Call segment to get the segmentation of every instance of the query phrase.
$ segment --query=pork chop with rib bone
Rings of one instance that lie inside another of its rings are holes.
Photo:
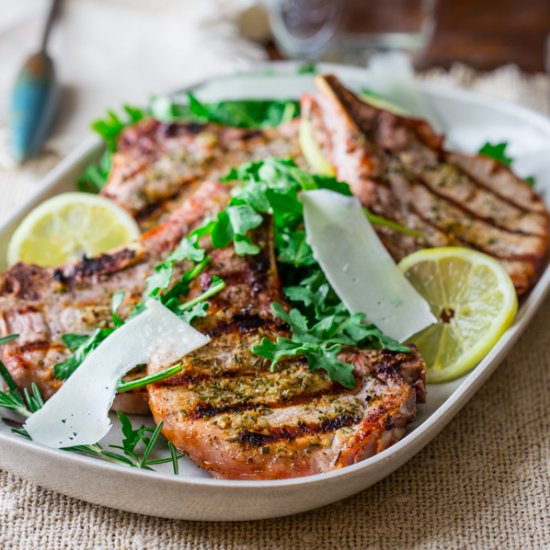
[[[442,136],[437,135],[426,121],[399,115],[375,107],[363,101],[345,87],[333,76],[317,77],[318,94],[305,96],[302,101],[302,115],[311,121],[315,136],[325,156],[334,167],[338,178],[349,183],[354,194],[374,213],[418,231],[422,237],[407,235],[386,227],[377,227],[378,232],[394,259],[398,260],[420,248],[445,246],[465,246],[487,253],[500,261],[509,273],[519,294],[527,292],[538,279],[548,254],[549,238],[549,215],[541,198],[506,166],[486,156],[449,152],[444,149]]]

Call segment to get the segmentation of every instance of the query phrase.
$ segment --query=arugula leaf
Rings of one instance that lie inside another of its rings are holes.
[[[478,153],[492,158],[498,161],[506,166],[510,166],[514,160],[506,154],[506,150],[509,144],[507,142],[503,142],[494,144],[487,142],[479,149]]]
[[[55,378],[62,380],[68,379],[72,374],[82,363],[88,354],[92,351],[116,329],[108,328],[106,329],[96,329],[93,334],[86,337],[84,335],[66,334],[61,337],[63,341],[71,351],[75,351],[74,355],[61,362],[57,363],[53,368]],[[70,346],[76,346],[80,340],[80,344],[75,348]]]
[[[118,138],[120,134],[127,126],[135,124],[144,118],[148,115],[148,110],[133,106],[127,105],[123,106],[124,113],[123,118],[110,109],[104,118],[94,121],[91,126],[93,130],[103,138],[109,151],[115,151]]]
[[[120,116],[112,110],[108,111],[106,116],[93,122],[91,128],[104,139],[106,148],[98,162],[90,164],[77,179],[77,187],[80,191],[94,193],[98,193],[104,186],[108,178],[111,168],[112,155],[116,148],[118,138],[123,130],[128,126],[135,124],[148,115],[148,110],[133,106],[125,105],[123,107],[124,114]]]
[[[507,156],[506,151],[509,144],[505,142],[494,144],[487,142],[479,149],[478,153],[492,158],[509,167],[513,164],[514,160],[512,157]],[[536,179],[533,175],[522,178],[530,187],[534,187],[536,184]]]
[[[215,103],[203,103],[193,94],[189,92],[188,97],[189,104],[187,114],[185,107],[174,105],[169,109],[173,118],[192,116],[202,122],[211,122],[227,126],[243,128],[265,128],[274,127],[293,119],[300,114],[299,102],[292,100],[245,100],[223,101]]]
[[[247,236],[243,235],[235,235],[234,240],[234,244],[235,252],[239,255],[256,255],[261,251],[260,247],[253,243],[251,239]]]
[[[186,295],[188,291],[188,283],[201,273],[207,262],[205,256],[205,251],[199,247],[197,235],[192,235],[184,238],[173,252],[167,257],[165,261],[157,265],[153,274],[146,279],[146,289],[143,295],[146,298],[151,297],[156,298],[160,298],[164,306],[168,300],[179,295]],[[164,291],[170,287],[172,281],[176,263],[181,263],[188,259],[194,262],[199,262],[200,270],[195,266],[189,271],[184,273],[168,295],[161,296],[161,291]]]
[[[202,318],[206,317],[209,304],[206,300],[195,304],[189,308],[184,310],[180,309],[178,313],[181,318],[190,325],[196,318]]]
[[[177,306],[175,312],[183,318],[186,322],[190,323],[194,318],[206,316],[206,311],[208,307],[207,299],[220,292],[227,286],[221,278],[214,276],[211,281],[209,288],[196,297],[182,304]]]
[[[168,256],[168,260],[174,262],[181,262],[187,259],[197,262],[203,261],[205,257],[205,251],[199,247],[197,236],[183,238],[178,247]]]
[[[61,335],[61,339],[66,346],[68,348],[72,351],[78,350],[77,349],[89,340],[89,335],[81,334],[74,334],[71,333],[67,334]]]
[[[316,313],[313,324],[300,310],[294,308],[287,312],[280,304],[274,303],[272,307],[274,315],[289,325],[293,338],[280,338],[274,343],[264,338],[260,344],[252,348],[253,353],[270,360],[272,370],[281,360],[298,355],[305,355],[311,370],[324,369],[331,379],[348,388],[353,388],[355,384],[352,365],[340,361],[338,357],[344,346],[379,348],[402,352],[410,352],[409,348],[385,335],[373,325],[364,325],[364,314],[351,314],[340,304],[333,308],[333,314]],[[326,311],[327,292],[322,291],[323,295],[320,300],[310,288],[296,287],[289,294],[310,306],[317,303],[317,311]]]
[[[305,355],[311,369],[324,369],[331,379],[349,388],[354,387],[353,367],[339,360],[338,357],[344,346],[375,348],[382,348],[402,352],[410,352],[409,348],[386,336],[375,325],[365,325],[365,315],[349,313],[332,289],[314,258],[303,228],[303,207],[299,199],[299,191],[314,189],[328,189],[351,196],[349,186],[331,177],[313,175],[298,168],[292,160],[268,159],[246,164],[232,170],[225,176],[224,181],[240,180],[241,184],[232,190],[231,204],[246,205],[260,215],[272,215],[275,237],[275,247],[278,261],[292,266],[296,270],[286,270],[283,275],[291,279],[298,279],[298,284],[289,286],[284,290],[294,307],[287,312],[280,304],[272,304],[273,314],[287,323],[291,330],[292,338],[278,338],[275,343],[265,339],[258,345],[252,348],[253,353],[270,360],[272,370],[281,360],[298,355]],[[218,217],[221,223],[211,237],[215,247],[229,244],[231,236],[230,217],[222,212]]]
[[[524,178],[523,179],[530,187],[534,187],[536,185],[537,181],[535,176],[531,175]]]
[[[169,287],[172,280],[174,268],[174,261],[166,261],[156,266],[153,274],[146,279],[146,289],[143,297],[156,297],[159,295],[160,291]]]
[[[306,241],[306,234],[304,230],[297,230],[293,232],[282,232],[276,235],[276,246],[278,253],[278,261],[282,263],[294,265],[294,267],[309,266],[316,264],[310,245]]]

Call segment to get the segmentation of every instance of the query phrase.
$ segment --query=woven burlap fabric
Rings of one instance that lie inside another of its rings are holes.
[[[0,472],[0,549],[73,548],[77,549],[234,548],[284,548],[453,549],[550,548],[550,415],[549,371],[550,361],[550,301],[547,301],[515,348],[492,377],[471,401],[430,445],[394,474],[370,489],[343,502],[301,515],[266,521],[231,524],[183,522],[139,516],[95,506],[45,490],[5,472]],[[550,78],[541,76],[526,78],[511,66],[490,75],[477,75],[462,66],[448,73],[432,72],[429,78],[457,83],[526,104],[550,114]],[[25,190],[10,196],[9,207],[35,188],[38,171],[25,182]],[[0,177],[0,195],[5,197],[11,182]],[[1,201],[0,217],[8,211],[8,203]],[[45,159],[44,167],[54,160]]]

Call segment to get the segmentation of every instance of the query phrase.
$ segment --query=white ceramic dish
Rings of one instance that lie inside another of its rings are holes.
[[[365,489],[393,472],[427,444],[457,413],[488,378],[525,329],[550,287],[550,270],[547,266],[539,282],[522,304],[514,324],[477,368],[468,375],[451,383],[428,387],[427,404],[419,406],[418,417],[405,438],[384,452],[358,464],[334,472],[291,480],[246,482],[214,480],[191,464],[182,462],[180,475],[176,477],[167,470],[157,473],[116,466],[96,459],[46,448],[27,441],[11,433],[8,427],[0,423],[0,467],[51,489],[98,504],[138,513],[182,519],[205,520],[248,520],[294,514],[334,502]],[[528,110],[490,98],[454,89],[425,85],[422,90],[450,134],[453,144],[467,151],[475,151],[486,139],[511,141],[511,153],[522,158],[516,165],[522,174],[534,173],[538,178],[538,190],[544,192],[550,190],[550,160],[537,164],[546,148],[550,153],[550,120]],[[288,63],[269,66],[270,73],[266,74],[265,67],[256,72],[209,81],[200,86],[197,92],[202,99],[272,97],[297,97],[304,91],[313,89],[312,75],[296,75],[296,65]],[[100,146],[95,139],[73,153],[45,178],[38,193],[8,220],[4,220],[0,227],[0,258],[4,259],[8,238],[23,216],[33,207],[48,197],[74,188],[74,179],[88,162],[99,154]],[[331,65],[321,69],[337,73],[348,85],[356,88],[369,85],[360,69]]]

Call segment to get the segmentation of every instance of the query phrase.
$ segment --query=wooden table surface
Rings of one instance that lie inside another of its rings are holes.
[[[459,61],[480,70],[489,70],[508,63],[515,63],[526,72],[550,71],[550,0],[439,0],[437,7],[437,27],[431,44],[417,63],[419,68],[423,69],[437,66],[448,67],[454,62]],[[271,58],[282,58],[274,45],[270,43],[267,48]]]

